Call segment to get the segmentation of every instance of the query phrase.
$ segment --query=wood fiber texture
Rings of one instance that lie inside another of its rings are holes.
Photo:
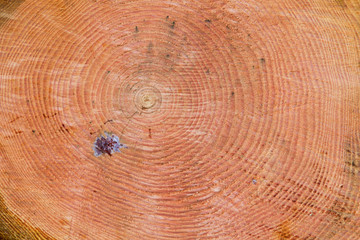
[[[6,0],[0,3],[0,239],[92,239],[96,240],[113,239],[243,239],[360,240],[360,2],[356,0],[172,0]]]

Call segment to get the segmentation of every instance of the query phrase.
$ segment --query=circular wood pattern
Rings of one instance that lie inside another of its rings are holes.
[[[0,1],[0,190],[1,198],[0,235],[6,239],[360,239],[360,111],[359,4],[358,0],[272,1],[177,0],[173,1],[121,0],[25,0]],[[94,155],[94,141],[106,133],[113,134],[127,147],[111,154]]]

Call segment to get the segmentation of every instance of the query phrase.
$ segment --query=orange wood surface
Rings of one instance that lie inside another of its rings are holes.
[[[0,239],[145,239],[250,239],[360,240],[360,4],[357,0],[172,0],[1,0],[0,8]],[[127,147],[118,152],[105,151],[99,156],[94,155],[94,141],[105,134],[114,134]]]

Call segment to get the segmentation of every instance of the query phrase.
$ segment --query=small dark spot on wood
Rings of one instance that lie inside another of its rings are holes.
[[[210,72],[209,68],[208,70],[207,68],[206,73],[209,74]]]
[[[211,23],[211,20],[210,19],[206,19],[205,22],[207,23]]]
[[[235,93],[233,92],[231,92],[231,94],[233,97]]]
[[[9,122],[10,123],[12,123],[19,119],[21,117],[15,117],[14,119]]]
[[[173,21],[170,27],[173,29],[174,29],[175,25],[175,23],[177,22]]]
[[[69,130],[64,126],[66,125],[62,124],[62,128],[60,128],[63,132],[64,130],[69,133]]]
[[[148,129],[149,133],[149,137],[151,140],[152,137],[151,128]]]
[[[108,74],[111,72],[108,70],[107,73]]]
[[[138,27],[137,25],[135,28],[135,32],[138,33],[139,32]]]
[[[110,119],[106,121],[105,120],[104,125],[110,122],[114,122],[112,121],[114,120]]]
[[[45,118],[48,118],[53,117],[57,115],[57,113],[53,113],[55,114],[49,115],[43,114],[44,119]]]
[[[248,34],[248,37],[252,36],[250,35],[252,34]]]
[[[166,16],[167,21],[169,18],[169,16]]]
[[[351,160],[351,166],[356,167],[358,167],[354,159],[352,162]]]
[[[33,130],[32,129],[32,133],[35,133],[37,131]]]
[[[171,56],[168,54],[166,54],[166,57],[169,58]]]
[[[265,63],[265,59],[263,58],[260,59],[261,63]]]

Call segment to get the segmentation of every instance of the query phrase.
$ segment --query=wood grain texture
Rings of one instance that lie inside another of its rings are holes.
[[[0,239],[271,239],[337,240],[360,239],[360,2],[356,0],[279,0],[275,1],[181,0],[168,1],[148,0],[26,0],[0,2]],[[94,156],[94,141],[106,133],[115,134],[126,148],[98,156]]]

